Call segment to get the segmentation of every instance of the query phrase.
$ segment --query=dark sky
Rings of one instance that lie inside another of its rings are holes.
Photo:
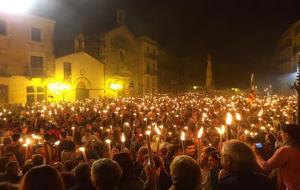
[[[275,46],[281,35],[292,23],[300,19],[300,0],[40,0],[34,12],[40,15],[49,17],[57,21],[56,39],[60,41],[73,39],[71,35],[79,31],[83,28],[90,30],[114,21],[114,14],[116,9],[121,8],[125,9],[127,13],[127,21],[134,31],[140,34],[145,34],[158,41],[161,46],[173,52],[181,58],[179,61],[183,69],[182,75],[184,80],[189,84],[204,84],[205,60],[208,53],[212,54],[214,78],[217,87],[247,87],[251,73],[254,72],[260,81],[270,80],[269,74],[274,66],[274,54]]]

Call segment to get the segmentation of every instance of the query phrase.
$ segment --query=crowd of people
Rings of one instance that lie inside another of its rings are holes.
[[[13,189],[28,190],[149,190],[236,190],[241,189],[248,190],[300,190],[300,167],[297,162],[300,158],[300,128],[296,123],[296,111],[297,101],[295,96],[259,96],[250,98],[244,94],[208,93],[200,92],[180,95],[164,95],[146,96],[138,98],[107,98],[73,102],[45,103],[36,103],[32,105],[5,105],[0,108],[0,128],[1,132],[0,155],[0,190],[9,190]]]

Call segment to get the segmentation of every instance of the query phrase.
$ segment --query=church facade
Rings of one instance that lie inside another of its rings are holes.
[[[109,96],[114,95],[136,96],[138,95],[153,94],[157,92],[158,47],[157,42],[147,37],[143,36],[140,37],[133,34],[125,24],[125,12],[121,10],[116,14],[117,20],[115,26],[108,30],[97,32],[91,35],[84,35],[84,47],[86,52],[104,63],[105,85],[105,95]]]

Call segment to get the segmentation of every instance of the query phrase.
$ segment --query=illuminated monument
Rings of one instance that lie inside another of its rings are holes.
[[[207,63],[206,74],[206,83],[205,85],[206,89],[212,89],[213,87],[213,81],[212,70],[211,55],[208,55]]]

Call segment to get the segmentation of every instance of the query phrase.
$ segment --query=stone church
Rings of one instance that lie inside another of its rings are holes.
[[[80,34],[75,37],[75,47],[76,51],[84,51],[104,64],[105,96],[118,95],[133,96],[151,94],[157,92],[157,83],[158,55],[158,46],[157,42],[145,36],[137,36],[133,34],[126,24],[125,10],[118,10],[116,14],[116,22],[112,28],[86,34]]]

